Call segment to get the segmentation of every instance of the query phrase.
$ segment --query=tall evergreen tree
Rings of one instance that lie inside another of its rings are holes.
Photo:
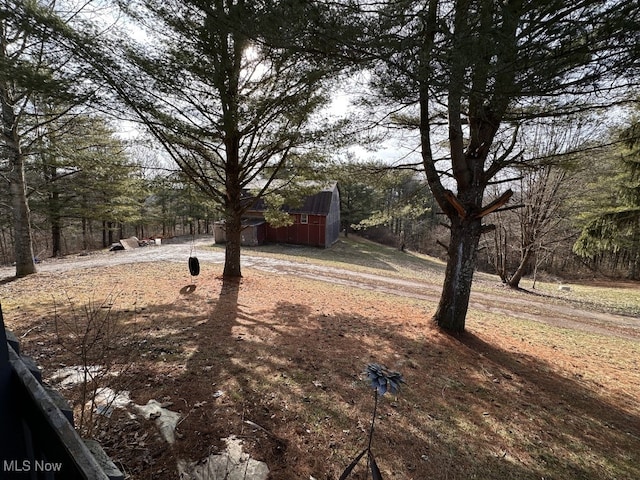
[[[55,13],[55,1],[46,2],[5,0],[0,5],[0,101],[2,112],[2,134],[0,138],[0,154],[10,188],[11,208],[13,221],[16,276],[24,276],[36,272],[33,250],[31,226],[31,214],[27,197],[27,185],[25,175],[25,167],[36,145],[42,142],[42,125],[52,119],[43,114],[42,106],[53,100],[62,100],[73,104],[80,101],[73,92],[75,83],[70,81],[70,76],[74,74],[69,62],[69,53],[53,48],[49,40],[52,24],[64,23]]]
[[[225,216],[227,244],[223,276],[241,277],[240,251],[241,219],[256,197],[265,196],[274,186],[274,182],[288,166],[316,141],[327,137],[327,122],[313,116],[327,101],[327,73],[333,71],[330,63],[320,61],[298,46],[299,37],[309,36],[310,19],[326,16],[329,5],[291,1],[218,0],[213,2],[148,0],[136,2],[121,2],[123,7],[139,25],[147,26],[148,39],[136,46],[132,40],[125,42],[129,47],[117,58],[107,56],[76,40],[79,52],[112,86],[120,99],[133,111],[192,181],[207,195],[220,205]],[[264,181],[251,199],[245,194],[259,178]]]
[[[29,198],[34,217],[44,219],[42,223],[50,232],[52,256],[63,255],[62,240],[64,230],[70,226],[83,225],[83,248],[87,249],[91,243],[89,233],[93,222],[98,222],[105,227],[103,247],[110,245],[109,232],[113,233],[123,224],[135,224],[140,221],[147,191],[146,185],[142,178],[140,167],[132,161],[124,143],[116,137],[114,131],[103,117],[86,113],[70,113],[60,116],[52,106],[51,118],[41,128],[43,134],[32,148],[31,160],[27,173],[31,190]]]
[[[449,219],[450,233],[447,265],[442,295],[433,320],[444,329],[456,332],[464,330],[479,242],[485,217],[505,204],[513,193],[507,189],[492,202],[484,200],[487,186],[501,180],[512,165],[521,161],[518,133],[536,119],[563,116],[609,106],[623,101],[637,80],[640,31],[640,7],[636,2],[579,0],[572,2],[561,0],[493,0],[419,1],[397,0],[385,2],[377,12],[382,31],[379,35],[379,61],[374,72],[374,85],[385,102],[398,102],[414,120],[403,124],[416,127],[420,134],[422,161],[428,182],[439,206]],[[443,153],[443,139],[448,146]]]
[[[609,152],[597,168],[603,172],[599,175],[593,175],[592,169],[589,181],[594,187],[597,193],[584,201],[586,210],[581,217],[582,229],[580,235],[573,248],[574,252],[583,257],[593,259],[606,255],[612,255],[625,260],[628,267],[627,273],[629,278],[640,279],[640,121],[636,120],[619,135],[623,146],[619,152]]]

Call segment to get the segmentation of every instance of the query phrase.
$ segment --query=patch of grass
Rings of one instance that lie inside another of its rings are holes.
[[[601,281],[596,284],[582,283],[571,283],[566,285],[571,289],[567,291],[560,291],[557,284],[541,283],[537,285],[537,290],[553,297],[562,299],[571,302],[584,308],[596,308],[600,310],[626,315],[640,317],[640,283],[635,282],[611,282],[611,286],[604,285]]]
[[[357,236],[353,235],[348,237],[341,236],[337,242],[328,249],[296,245],[280,244],[269,244],[256,247],[246,247],[244,252],[249,255],[292,260],[307,263],[350,269],[356,271],[372,272],[397,277],[416,276],[420,278],[431,279],[444,274],[445,263],[436,258],[412,252],[401,252],[397,249],[379,244]],[[221,248],[219,245],[211,248]]]

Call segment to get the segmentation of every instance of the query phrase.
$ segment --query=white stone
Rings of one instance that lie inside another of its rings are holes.
[[[210,455],[204,462],[188,462],[184,460],[178,460],[178,470],[181,480],[266,480],[269,473],[269,467],[264,463],[251,458],[247,453],[243,452],[242,441],[234,436],[224,439],[227,446],[225,451],[219,454]]]
[[[164,438],[169,444],[173,444],[175,441],[175,429],[180,418],[180,414],[162,407],[158,401],[151,399],[145,406],[133,404],[135,410],[146,418],[154,420]]]
[[[103,372],[103,366],[71,366],[59,369],[52,374],[50,378],[52,382],[56,383],[58,387],[64,388],[71,387],[78,384],[84,383],[85,381],[89,382],[93,380],[93,378],[99,375]]]

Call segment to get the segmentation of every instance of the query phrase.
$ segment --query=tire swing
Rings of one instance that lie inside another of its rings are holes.
[[[198,276],[200,272],[200,267],[198,258],[194,256],[190,256],[188,260],[188,263],[189,271],[192,277]]]
[[[189,259],[188,260],[188,265],[189,271],[191,276],[194,277],[198,276],[200,272],[200,266],[199,261],[195,253],[195,235],[193,235],[192,240]]]

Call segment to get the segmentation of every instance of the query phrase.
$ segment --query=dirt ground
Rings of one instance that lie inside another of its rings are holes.
[[[76,418],[87,433],[97,438],[130,479],[178,479],[177,460],[201,461],[221,448],[223,437],[238,435],[250,455],[268,464],[271,479],[336,479],[366,443],[374,396],[361,375],[366,365],[376,361],[402,373],[407,383],[397,397],[384,396],[379,406],[373,449],[385,479],[549,478],[616,479],[640,478],[640,420],[639,320],[594,309],[579,309],[563,301],[487,287],[474,292],[465,335],[453,338],[436,330],[430,322],[439,293],[438,284],[420,279],[258,257],[247,257],[241,282],[222,281],[219,252],[198,252],[203,266],[201,276],[190,278],[184,260],[189,244],[169,249],[52,262],[33,276],[0,284],[6,324],[20,337],[24,350],[37,359],[48,379],[59,368],[83,364],[103,366],[105,370],[93,386],[128,391],[134,404],[143,405],[153,398],[180,415],[173,445],[163,439],[153,421],[134,415],[128,408],[115,408],[109,418],[87,410],[83,419],[80,387],[58,388],[75,403]],[[350,478],[367,478],[362,468]],[[136,257],[136,264],[120,260]]]

